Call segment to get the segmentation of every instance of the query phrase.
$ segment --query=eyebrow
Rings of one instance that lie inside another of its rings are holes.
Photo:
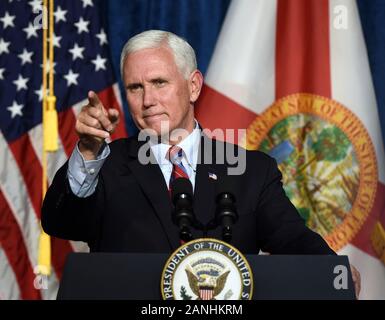
[[[153,78],[151,81],[151,82],[164,81],[169,81],[162,77],[155,77],[157,78]]]
[[[165,78],[158,76],[160,77],[156,77],[150,80],[151,83],[159,82],[160,81],[168,82],[170,81]],[[137,87],[142,86],[142,84],[138,82],[133,82],[135,83],[131,83],[126,86],[127,89],[131,89]]]
[[[130,89],[140,86],[142,86],[142,84],[140,83],[131,83],[127,85],[126,84],[126,89]]]

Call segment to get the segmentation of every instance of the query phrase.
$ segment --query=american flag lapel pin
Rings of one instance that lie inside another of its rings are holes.
[[[210,173],[209,171],[208,175],[210,179],[217,180],[217,175],[213,173]]]

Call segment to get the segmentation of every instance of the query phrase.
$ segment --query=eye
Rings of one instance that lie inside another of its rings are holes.
[[[138,91],[142,89],[142,85],[138,84],[132,84],[127,86],[127,90],[132,93],[138,92]]]
[[[167,81],[163,79],[159,78],[157,80],[156,78],[153,82],[153,83],[155,86],[160,88],[165,86],[167,83]]]

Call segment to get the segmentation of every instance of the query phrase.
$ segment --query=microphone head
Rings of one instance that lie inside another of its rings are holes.
[[[222,227],[222,236],[225,242],[230,242],[232,238],[232,226],[238,219],[236,204],[235,205],[236,199],[233,191],[234,187],[231,180],[227,175],[222,175],[220,181],[217,185],[216,194],[216,206],[215,217],[214,221],[216,226],[221,225]]]
[[[173,202],[182,195],[184,195],[192,199],[193,195],[193,188],[191,183],[189,179],[185,178],[177,178],[171,183],[170,188],[172,190],[171,197],[173,201]]]

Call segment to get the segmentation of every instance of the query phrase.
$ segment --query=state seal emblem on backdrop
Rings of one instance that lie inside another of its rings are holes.
[[[253,280],[252,271],[245,257],[234,247],[222,241],[208,238],[203,238],[188,242],[177,249],[168,259],[163,270],[161,280],[161,291],[163,299],[168,300],[251,300],[253,291]]]
[[[288,96],[278,100],[253,121],[247,130],[243,143],[247,149],[263,151],[275,158],[283,177],[283,183],[286,194],[305,220],[308,227],[321,234],[334,250],[338,250],[348,243],[358,232],[368,216],[373,206],[378,180],[376,156],[372,142],[367,131],[358,117],[340,103],[317,95],[301,93]]]

